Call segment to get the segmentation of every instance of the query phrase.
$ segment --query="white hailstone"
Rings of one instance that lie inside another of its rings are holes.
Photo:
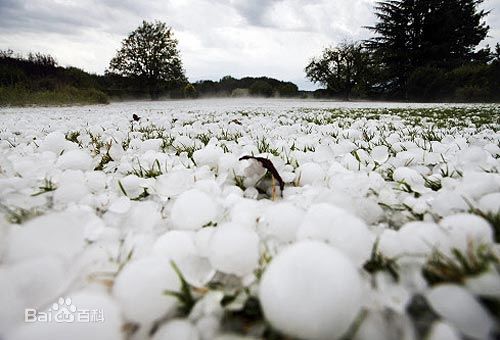
[[[301,186],[307,185],[311,185],[320,184],[324,181],[325,177],[325,172],[319,164],[315,163],[303,163],[296,171],[296,177]]]
[[[134,260],[126,264],[122,271],[118,274],[113,287],[113,295],[119,303],[125,318],[130,321],[138,322],[147,325],[172,311],[176,308],[177,301],[175,297],[164,294],[165,290],[176,291],[180,291],[180,282],[178,276],[168,262],[160,258],[142,258],[144,259]]]
[[[127,212],[128,212],[131,207],[131,202],[129,198],[125,196],[121,196],[121,197],[115,199],[110,205],[107,211],[118,214],[123,214]]]
[[[234,274],[240,276],[244,276],[250,274],[257,267],[259,259],[259,239],[257,234],[249,228],[230,223],[218,226],[212,236],[210,242],[210,246],[209,261],[215,269],[228,274]]]
[[[157,256],[165,257],[166,260],[172,260],[177,262],[184,257],[191,255],[197,254],[197,250],[194,241],[194,237],[193,232],[187,231],[182,231],[175,230],[171,231],[168,231],[161,236],[157,239],[153,246],[152,252]]]
[[[197,230],[194,237],[194,241],[197,251],[197,253],[201,255],[201,256],[208,257],[210,250],[209,243],[210,245],[210,240],[212,236],[215,231],[215,227],[208,227]]]
[[[161,146],[163,142],[163,139],[149,139],[142,141],[140,148],[141,152],[144,153],[148,151],[159,151]]]
[[[297,232],[297,240],[309,239],[326,241],[349,256],[356,265],[362,265],[370,256],[375,238],[374,236],[363,221],[342,209],[326,203],[320,203],[310,207],[305,216]]]
[[[201,166],[206,165],[210,167],[216,167],[219,162],[219,158],[225,153],[219,146],[208,145],[200,150],[196,150],[193,154],[193,158],[197,166]]]
[[[329,245],[315,241],[303,241],[290,246],[279,253],[271,262],[265,271],[260,282],[259,291],[259,297],[265,317],[271,324],[275,328],[290,336],[308,339],[337,339],[344,335],[360,311],[362,304],[362,287],[360,278],[356,269],[346,256]]]
[[[262,212],[261,209],[261,205],[258,200],[251,199],[235,197],[235,203],[232,207],[230,213],[230,218],[233,222],[250,227],[254,227],[256,224],[258,219]]]
[[[467,211],[471,208],[465,200],[463,196],[456,192],[452,191],[444,190],[445,191],[440,191],[437,195],[430,203],[431,208],[440,216],[446,216],[452,214]]]
[[[85,182],[84,174],[80,171],[70,170],[66,170],[61,176],[57,185],[57,190],[54,191],[53,197],[55,205],[66,205],[70,202],[78,202],[88,195],[89,191],[87,186]]]
[[[428,340],[460,340],[461,337],[457,330],[447,323],[442,321],[436,321],[432,326],[426,338]]]
[[[485,213],[489,213],[496,214],[500,213],[500,193],[496,193],[489,194],[484,196],[479,200],[477,208],[483,212]]]
[[[457,189],[463,196],[470,197],[474,199],[478,199],[484,195],[500,191],[500,181],[498,181],[498,174],[485,173],[473,172],[468,171],[464,173],[461,184]]]
[[[467,251],[469,242],[473,242],[473,245],[489,244],[493,244],[493,230],[486,220],[478,216],[470,214],[457,214],[443,218],[439,223],[442,228],[448,233],[451,244],[451,246],[462,251]]]
[[[117,181],[117,188],[120,193],[125,194],[130,198],[135,198],[139,196],[144,192],[144,188],[146,187],[145,183],[146,183],[144,179],[139,177],[135,175],[127,175]]]
[[[195,140],[185,135],[179,135],[181,136],[177,136],[173,143],[173,146],[176,148],[183,148],[192,147],[194,146]]]
[[[136,230],[143,232],[151,232],[155,226],[159,223],[161,219],[161,215],[159,206],[154,202],[150,201],[146,201],[142,202],[140,201],[138,202],[133,202],[131,208],[128,212],[126,220],[122,224],[122,228]]]
[[[426,293],[426,297],[433,310],[458,330],[469,337],[477,339],[487,339],[491,333],[494,324],[490,316],[484,308],[469,291],[459,285],[449,284],[443,284],[431,289]]]
[[[397,231],[390,229],[384,229],[379,237],[378,247],[378,251],[385,256],[390,258],[394,258],[399,256],[406,251],[401,243],[399,239],[399,235]]]
[[[194,189],[183,193],[175,200],[171,212],[171,218],[173,226],[178,229],[195,230],[200,228],[216,219],[218,212],[218,208],[212,197],[198,190]]]
[[[420,192],[425,188],[425,181],[421,174],[415,170],[407,167],[400,167],[395,170],[394,169],[393,178],[395,182],[403,182],[407,184],[414,190]]]
[[[477,295],[487,297],[492,297],[498,299],[500,298],[500,277],[499,273],[495,270],[491,270],[476,276],[467,278],[465,284],[466,287],[472,292]]]
[[[169,197],[178,195],[187,190],[191,188],[194,184],[194,176],[192,170],[183,169],[181,170],[177,170],[161,175],[157,177],[156,182],[155,188],[159,195],[165,196]]]
[[[173,319],[162,325],[154,335],[152,340],[199,340],[200,336],[196,327],[192,323],[187,320],[183,319]]]
[[[100,171],[90,171],[85,173],[85,175],[86,183],[88,187],[93,193],[97,193],[105,190],[106,186],[106,175],[104,172]]]
[[[56,296],[64,289],[68,279],[65,275],[63,264],[59,259],[54,256],[42,256],[33,258],[11,265],[6,265],[0,266],[0,300],[2,304],[0,311],[0,337],[2,337],[2,332],[7,331],[19,324],[24,320],[24,309],[42,306],[51,298]]]
[[[402,248],[409,254],[428,255],[435,249],[439,249],[443,248],[445,249],[449,248],[449,243],[448,236],[440,226],[434,223],[418,222],[408,222],[399,229],[397,236]]]
[[[92,165],[92,157],[86,152],[77,148],[76,150],[72,150],[64,152],[58,159],[56,163],[56,166],[63,170],[79,170],[86,171],[91,169]]]
[[[281,242],[290,242],[295,241],[297,230],[304,216],[304,212],[302,209],[298,208],[292,204],[285,202],[282,202],[268,206],[259,220],[259,229],[261,234],[267,237],[275,239]]]
[[[484,149],[485,150],[491,154],[491,155],[496,157],[500,155],[500,148],[498,145],[491,143],[489,143],[483,147]]]
[[[11,229],[10,236],[7,243],[7,258],[12,261],[19,261],[19,260],[47,255],[54,255],[69,260],[81,251],[85,244],[84,233],[89,213],[81,212],[63,212],[59,213],[50,213],[33,219],[21,226],[17,226]]]
[[[102,339],[119,340],[123,338],[121,331],[122,322],[119,309],[115,302],[109,296],[99,293],[82,291],[69,295],[62,306],[55,303],[61,310],[66,310],[69,315],[73,317],[74,322],[38,322],[26,323],[8,336],[9,339],[16,340],[43,339],[72,339],[76,340],[93,339]],[[93,311],[95,310],[102,312],[104,318],[104,322],[94,322],[76,321],[83,311]],[[72,313],[71,307],[76,308],[76,311]],[[51,312],[53,317],[55,312]],[[69,306],[65,304],[69,302]]]
[[[487,158],[488,154],[484,149],[478,146],[471,146],[462,150],[458,154],[458,158],[463,167],[469,169],[475,169],[480,168],[480,166],[484,164]]]
[[[125,152],[121,144],[120,143],[112,142],[111,146],[108,152],[110,157],[115,161],[119,161],[122,157]]]
[[[64,133],[56,132],[52,132],[47,135],[40,145],[39,151],[50,151],[58,155],[63,151],[73,150],[78,148],[77,144],[71,142],[65,139]]]

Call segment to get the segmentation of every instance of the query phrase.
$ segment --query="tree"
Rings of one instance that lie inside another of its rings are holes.
[[[122,46],[117,52],[116,56],[110,61],[109,71],[126,77],[130,77],[145,83],[153,100],[158,98],[162,87],[171,88],[185,83],[186,79],[181,60],[177,46],[178,42],[173,36],[172,29],[162,22],[156,21],[153,23],[143,21],[141,25],[134,31],[130,33],[128,37],[122,41]]]
[[[376,14],[378,21],[375,26],[369,28],[378,35],[368,42],[369,47],[384,66],[386,75],[386,89],[394,95],[407,99],[408,80],[417,68],[426,67],[442,68],[447,71],[475,60],[480,59],[482,54],[475,51],[476,47],[486,36],[489,28],[482,20],[489,13],[477,8],[484,0],[391,0],[378,2],[376,8]]]
[[[323,54],[318,58],[313,58],[305,69],[306,75],[312,82],[319,83],[326,87],[331,92],[343,94],[346,100],[349,100],[351,93],[355,90],[363,93],[369,81],[370,71],[370,55],[360,43],[344,43],[335,48],[328,48],[324,49]]]

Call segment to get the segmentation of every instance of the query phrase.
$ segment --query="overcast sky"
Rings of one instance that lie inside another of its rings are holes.
[[[52,54],[60,64],[76,66],[88,71],[102,74],[124,38],[144,20],[161,20],[172,26],[178,39],[183,63],[190,81],[205,79],[216,80],[227,74],[237,77],[265,75],[294,82],[304,89],[316,88],[305,79],[303,69],[309,59],[327,46],[348,39],[362,39],[370,36],[370,32],[362,27],[374,24],[373,0],[137,0],[0,0],[0,49],[10,48],[19,52],[39,51]],[[493,45],[500,40],[500,0],[485,0],[484,7],[492,11],[486,20],[491,29],[487,42]]]

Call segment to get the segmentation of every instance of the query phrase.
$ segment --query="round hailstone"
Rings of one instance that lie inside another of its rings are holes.
[[[395,182],[404,182],[410,186],[414,190],[422,190],[425,186],[425,181],[421,174],[415,170],[407,167],[400,167],[395,170],[393,174],[393,178]]]
[[[145,186],[145,182],[144,178],[141,178],[135,175],[128,175],[118,180],[117,184],[117,188],[120,193],[125,194],[130,198],[135,198],[141,195],[144,191]]]
[[[129,198],[125,196],[121,196],[113,201],[110,205],[107,211],[118,214],[123,214],[129,211],[131,207],[131,202]]]
[[[215,167],[218,165],[219,159],[225,152],[219,146],[208,145],[202,149],[196,150],[193,154],[193,158],[197,166],[202,166],[206,165],[210,167]]]
[[[164,294],[165,290],[180,291],[180,282],[178,276],[168,262],[162,259],[154,258],[145,258],[130,262],[126,265],[116,278],[113,288],[113,294],[120,304],[124,315],[127,320],[148,324],[168,313],[175,309],[177,301],[175,297],[169,296]]]
[[[158,176],[156,180],[156,184],[155,188],[159,195],[166,196],[175,196],[180,194],[192,187],[194,184],[194,176],[192,170],[183,169],[171,172]]]
[[[64,269],[63,262],[54,256],[41,256],[11,265],[5,265],[0,266],[0,300],[2,304],[0,311],[0,339],[4,333],[10,330],[24,318],[24,309],[42,305],[46,303],[48,298],[54,297],[61,292],[69,281]]]
[[[325,172],[318,163],[303,163],[297,170],[297,177],[301,186],[308,185],[312,185],[320,183],[324,181],[325,176]]]
[[[67,151],[62,154],[58,159],[56,163],[56,166],[63,170],[68,170],[66,169],[75,170],[81,170],[83,171],[90,170],[92,166],[92,159],[90,155],[84,151],[79,149]]]
[[[19,227],[12,228],[7,241],[7,259],[13,261],[18,261],[23,259],[39,257],[45,255],[54,255],[66,260],[70,259],[81,251],[85,245],[84,235],[87,221],[90,214],[86,212],[64,212],[60,213],[53,213],[34,218],[23,225]]]
[[[199,340],[200,338],[197,328],[188,321],[183,319],[173,319],[160,327],[151,340]]]
[[[302,241],[286,248],[273,259],[265,271],[260,282],[259,295],[265,317],[275,328],[291,336],[307,339],[338,339],[345,333],[360,311],[362,304],[362,287],[359,275],[355,267],[345,255],[327,244],[315,241]]]
[[[225,224],[217,227],[210,241],[209,261],[215,269],[228,274],[234,274],[240,276],[244,276],[251,273],[257,267],[259,258],[259,239],[257,234],[249,228],[234,224]]]
[[[193,232],[174,230],[172,231],[168,231],[157,239],[153,246],[153,254],[164,257],[168,260],[178,261],[180,259],[186,256],[196,254],[196,249],[194,241],[194,237]]]
[[[73,150],[78,148],[77,144],[71,142],[65,139],[64,133],[57,132],[53,132],[48,134],[42,142],[38,150],[41,152],[44,151],[50,151],[56,153],[54,154],[59,154],[63,151]]]
[[[176,200],[173,205],[171,213],[171,217],[174,227],[180,229],[195,230],[202,227],[210,222],[214,221],[217,216],[217,206],[212,198],[199,190],[194,189],[183,193]]]
[[[371,152],[371,157],[375,162],[379,163],[383,163],[387,161],[389,157],[388,148],[388,147],[384,145],[380,145],[374,147]]]
[[[398,239],[402,248],[409,254],[429,255],[434,249],[449,248],[449,242],[448,237],[439,225],[433,223],[429,223],[417,221],[418,222],[409,222],[402,226],[398,232]]]
[[[289,203],[285,202],[270,205],[264,212],[260,220],[259,225],[260,233],[268,237],[273,238],[281,242],[292,242],[296,237],[296,233],[304,215],[304,211]]]
[[[375,238],[364,222],[360,219],[337,207],[326,203],[322,203],[311,206],[304,218],[297,232],[297,239],[311,239],[325,241],[331,244],[346,254],[358,265],[362,265],[370,256]]]
[[[496,193],[492,193],[484,196],[479,200],[478,205],[478,209],[485,213],[500,214],[500,193],[498,192]]]
[[[446,323],[441,321],[436,321],[432,326],[426,338],[428,340],[460,340],[461,338],[457,331],[451,326],[450,325]]]
[[[85,173],[85,175],[86,183],[88,187],[93,193],[97,193],[105,190],[106,186],[106,175],[104,172],[100,171],[92,171]]]
[[[440,226],[448,233],[451,244],[451,246],[465,252],[468,248],[469,242],[473,242],[473,245],[489,244],[493,244],[493,230],[486,220],[478,216],[470,214],[457,214],[455,215],[447,216],[440,221]]]
[[[488,313],[469,291],[460,286],[451,284],[443,284],[437,286],[429,291],[426,295],[427,299],[434,311],[465,335],[475,339],[488,339],[494,325],[492,320]]]

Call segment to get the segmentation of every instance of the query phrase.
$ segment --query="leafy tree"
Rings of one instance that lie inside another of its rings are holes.
[[[376,8],[377,24],[370,28],[378,35],[369,41],[368,45],[377,55],[385,69],[386,75],[386,89],[394,95],[407,98],[408,80],[415,69],[422,67],[435,67],[450,70],[469,62],[481,59],[485,53],[475,51],[476,47],[486,36],[489,28],[482,20],[489,13],[477,8],[484,0],[392,0],[378,2]]]
[[[354,89],[359,93],[364,92],[369,82],[370,76],[370,55],[360,43],[343,43],[337,47],[324,49],[323,54],[318,58],[313,58],[305,69],[306,74],[309,79],[324,86],[330,91],[336,93],[342,93],[347,101]]]
[[[116,56],[110,61],[109,71],[127,77],[135,78],[144,82],[148,87],[152,99],[158,98],[162,87],[172,87],[186,82],[186,78],[177,46],[178,42],[173,36],[172,29],[162,22],[157,21],[153,23],[144,21],[137,29],[130,33],[128,37],[122,41],[122,46],[117,52]]]

